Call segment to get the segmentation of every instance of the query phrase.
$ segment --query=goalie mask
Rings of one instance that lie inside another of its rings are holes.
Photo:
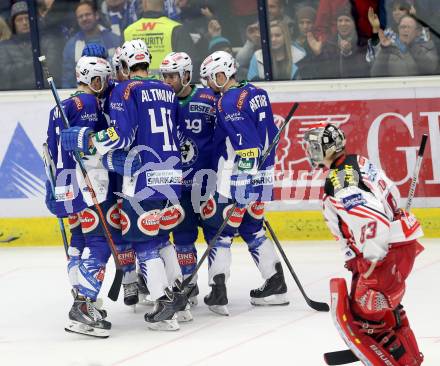
[[[329,124],[324,127],[313,128],[307,131],[304,135],[304,141],[303,146],[310,163],[313,168],[325,166],[324,160],[344,150],[346,141],[344,132],[340,129],[332,124]]]

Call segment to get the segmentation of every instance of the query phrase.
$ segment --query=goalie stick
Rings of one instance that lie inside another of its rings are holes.
[[[420,145],[412,179],[409,192],[406,206],[406,210],[409,211],[412,203],[412,200],[414,196],[419,174],[424,153],[428,137],[428,134],[423,134]],[[358,357],[349,349],[345,350],[331,352],[324,353],[324,359],[327,365],[341,365],[355,362],[359,361]]]
[[[226,226],[229,220],[233,214],[237,206],[237,202],[235,202],[230,209],[227,214],[220,227],[214,236],[208,244],[207,248],[198,262],[194,271],[191,275],[182,282],[182,289],[188,288],[189,283],[190,283],[199,270],[201,266],[208,256],[210,251],[213,247],[222,233]],[[278,131],[273,141],[264,154],[258,166],[259,171],[271,152],[277,144],[281,134],[289,122],[299,105],[299,103],[295,102],[286,117],[284,122]],[[191,287],[188,293],[186,293],[187,297],[191,297],[190,296],[195,287]]]
[[[285,253],[268,220],[264,219],[264,223],[276,245],[276,246],[295,281],[307,304],[312,308],[317,311],[328,312],[330,309],[328,304],[323,302],[319,302],[311,300],[307,295],[299,279],[293,269]]]
[[[122,266],[118,256],[117,248],[114,242],[106,221],[106,218],[96,197],[96,195],[86,169],[81,159],[80,153],[76,151],[73,153],[82,173],[88,189],[93,201],[94,206],[96,209],[100,219],[100,224],[102,225],[104,233],[114,259],[116,270],[115,277],[108,294],[109,298],[115,302],[118,298],[123,276]],[[39,60],[46,76],[46,78],[60,113],[65,128],[69,128],[70,124],[68,120],[63,107],[53,78],[49,72],[46,62],[46,56],[40,56]]]

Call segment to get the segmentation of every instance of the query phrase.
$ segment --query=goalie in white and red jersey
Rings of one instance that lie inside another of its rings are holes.
[[[344,340],[353,352],[364,364],[375,365],[415,366],[421,364],[423,359],[401,303],[405,292],[405,281],[412,269],[416,256],[424,249],[417,241],[423,234],[419,221],[410,213],[398,208],[399,192],[392,181],[379,169],[364,156],[346,154],[345,147],[346,138],[342,130],[330,124],[323,127],[312,129],[306,132],[304,138],[304,148],[313,167],[327,167],[329,171],[326,179],[322,204],[325,220],[334,237],[341,245],[346,261],[346,268],[352,272],[352,286],[348,297],[344,279],[335,279],[331,280],[332,296],[332,309],[336,326]]]

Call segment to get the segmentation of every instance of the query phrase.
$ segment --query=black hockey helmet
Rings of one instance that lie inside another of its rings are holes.
[[[336,126],[331,124],[328,124],[321,127],[311,129],[305,132],[303,147],[313,168],[324,166],[324,159],[331,156],[333,154],[343,151],[346,141],[344,132]]]

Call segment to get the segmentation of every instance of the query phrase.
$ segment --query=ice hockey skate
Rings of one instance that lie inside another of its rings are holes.
[[[192,307],[197,305],[198,303],[198,299],[197,297],[199,293],[199,289],[197,284],[194,284],[190,283],[187,288],[185,292],[191,296],[188,299],[188,301],[191,306]]]
[[[285,281],[281,264],[279,261],[275,266],[276,272],[273,276],[266,280],[260,288],[256,289],[250,291],[250,295],[251,299],[250,301],[252,305],[260,306],[281,305],[288,305],[289,303],[286,295],[287,291],[287,287]]]
[[[154,306],[155,304],[154,300],[152,300],[149,291],[142,274],[138,272],[138,280],[137,284],[138,288],[138,303],[139,305],[150,306]]]
[[[171,331],[175,331],[180,329],[177,319],[177,312],[185,306],[186,300],[186,296],[178,292],[173,292],[170,288],[165,288],[165,294],[156,301],[153,311],[145,314],[144,318],[147,323],[148,328],[154,330]]]
[[[205,296],[204,301],[206,305],[208,305],[210,310],[215,313],[224,316],[229,316],[229,312],[226,305],[228,304],[227,293],[225,282],[225,274],[219,274],[214,276],[213,280],[215,284],[211,286],[211,291],[209,295]]]
[[[89,299],[75,299],[74,303],[69,313],[69,322],[65,328],[67,332],[77,333],[100,338],[106,338],[110,335],[109,331],[111,328],[111,323],[105,320],[104,319],[103,315],[108,315],[100,313],[104,310],[98,310]]]
[[[138,289],[138,285],[136,282],[128,284],[123,284],[124,294],[124,304],[128,306],[134,306],[139,302]]]

